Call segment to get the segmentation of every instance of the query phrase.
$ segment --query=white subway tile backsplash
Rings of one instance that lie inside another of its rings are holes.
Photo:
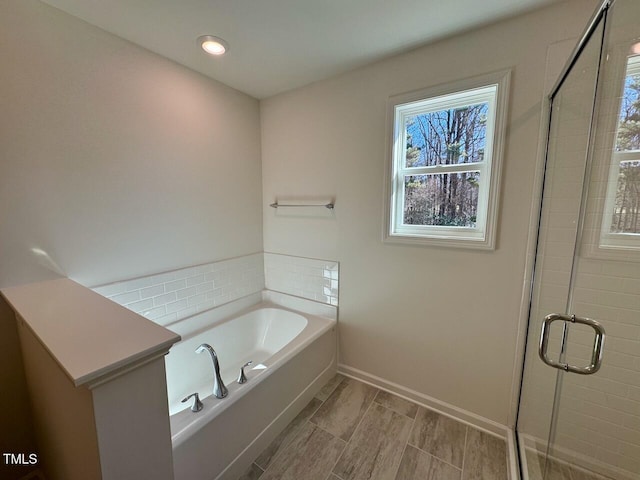
[[[219,276],[216,271],[211,271],[204,274],[204,281],[213,281],[216,279],[216,275],[218,275]]]
[[[197,294],[204,293],[210,291],[214,289],[214,282],[210,281],[209,282],[205,282],[200,284],[196,286],[196,290]]]
[[[188,308],[188,301],[186,298],[165,305],[167,312],[167,313],[171,313],[178,312],[187,308]]]
[[[116,295],[109,298],[117,303],[122,304],[126,304],[134,302],[140,300],[140,294],[139,290],[134,290],[136,291],[132,291]]]
[[[94,291],[105,297],[112,296],[122,293],[126,292],[127,290],[125,282],[120,282],[118,283],[114,283],[94,288]]]
[[[164,284],[164,288],[166,292],[170,292],[186,288],[186,280],[182,279],[183,280],[177,280]]]
[[[197,290],[195,286],[194,286],[180,290],[176,291],[177,297],[178,299],[185,298],[192,296],[197,294]]]
[[[137,313],[139,313],[149,309],[153,308],[153,299],[151,298],[147,298],[147,299],[140,301],[127,304],[127,308]]]
[[[170,293],[159,295],[153,298],[154,305],[157,306],[164,305],[168,303],[174,302],[177,298],[176,292],[170,292]]]
[[[130,282],[126,282],[127,284],[127,291],[138,290],[155,285],[160,283],[164,283],[165,280],[159,276],[159,278],[155,278],[151,277],[144,277],[132,280]]]
[[[94,291],[160,324],[165,325],[216,306],[235,300],[241,297],[262,291],[265,287],[263,254],[259,253],[158,274],[96,287]]]
[[[264,252],[264,261],[265,283],[267,289],[301,297],[332,305],[338,305],[339,262],[291,256]]]
[[[163,294],[165,290],[163,284],[150,287],[148,287],[140,290],[140,297],[143,299],[157,296],[158,295]]]
[[[204,274],[200,274],[188,278],[186,279],[187,287],[198,285],[204,282]]]
[[[159,306],[161,307],[157,307],[147,310],[146,309],[143,313],[144,316],[152,320],[154,320],[165,315],[166,315],[166,308],[163,306]]]
[[[206,298],[208,299],[212,299],[221,297],[223,294],[223,289],[221,288],[217,288],[212,291],[207,292],[206,294]]]
[[[189,306],[193,306],[197,305],[206,301],[206,294],[199,294],[189,297],[188,300]]]

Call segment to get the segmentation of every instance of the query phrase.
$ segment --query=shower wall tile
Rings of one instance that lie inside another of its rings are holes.
[[[640,397],[636,394],[640,379],[640,262],[598,259],[591,253],[593,238],[599,238],[603,192],[599,183],[608,179],[612,145],[605,146],[604,138],[614,138],[619,104],[619,83],[615,87],[600,87],[601,97],[593,158],[589,196],[577,268],[571,313],[600,320],[607,331],[602,369],[595,375],[564,375],[555,442],[555,455],[564,461],[579,458],[613,478],[636,478],[640,468]],[[547,166],[547,177],[536,274],[541,276],[543,287],[536,290],[531,319],[535,327],[529,331],[531,345],[537,345],[541,319],[550,312],[565,312],[579,216],[592,103],[584,101],[583,87],[593,88],[593,78],[587,74],[567,83],[557,101],[563,115],[560,124],[554,124],[551,133],[551,148],[558,148]],[[532,434],[542,446],[547,436],[555,384],[555,373],[536,358],[538,353],[532,350],[521,408],[520,430]],[[589,364],[594,335],[588,328],[585,334],[572,326],[569,336],[568,359],[575,364]],[[616,466],[619,477],[607,466]],[[606,110],[611,112],[612,118],[604,118]],[[601,127],[612,124],[613,130]]]
[[[94,291],[162,325],[167,325],[183,318],[263,290],[265,286],[263,253],[249,255],[210,263],[95,287]]]
[[[301,297],[336,306],[338,305],[339,291],[339,263],[334,261],[313,259],[264,252],[264,261],[265,281],[267,289]]]
[[[563,397],[560,407],[555,446],[558,450],[556,454],[559,458],[569,459],[574,451],[589,458],[596,469],[601,465],[612,465],[624,471],[637,473],[640,469],[640,434],[640,399],[637,388],[640,383],[640,287],[640,263],[634,262],[625,263],[586,257],[581,257],[578,266],[574,296],[573,312],[577,315],[589,317],[601,321],[606,330],[607,336],[605,343],[602,369],[594,376],[565,375],[563,386]],[[569,338],[568,353],[569,363],[588,364],[592,353],[593,334],[589,329],[583,330],[572,328]],[[601,473],[611,473],[603,469]]]

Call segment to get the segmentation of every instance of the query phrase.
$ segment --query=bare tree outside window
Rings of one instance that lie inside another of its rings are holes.
[[[627,151],[640,150],[640,73],[628,73],[625,79],[625,83],[621,103],[617,136],[616,151]]]
[[[388,97],[388,118],[389,152],[385,185],[386,208],[383,237],[384,242],[493,250],[495,246],[501,160],[504,141],[510,71],[504,70]]]
[[[640,233],[640,161],[622,161],[620,164],[613,215],[610,229],[611,233]]]
[[[484,161],[488,104],[483,103],[463,107],[432,112],[407,117],[405,126],[406,130],[406,168],[446,165],[469,165],[469,170],[444,174],[410,175],[405,176],[404,191],[404,214],[403,223],[407,225],[426,225],[464,227],[476,227],[480,172],[472,169],[472,165]]]
[[[611,204],[612,210],[609,232],[613,234],[640,234],[640,87],[640,64],[638,57],[631,57],[629,60],[621,99],[615,150],[613,158],[618,167],[617,174],[615,195]]]

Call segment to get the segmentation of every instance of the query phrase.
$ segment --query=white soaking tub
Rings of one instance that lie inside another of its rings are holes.
[[[233,318],[213,323],[208,311],[167,327],[182,335],[183,340],[172,347],[166,358],[167,388],[170,414],[175,480],[204,480],[236,478],[277,434],[306,404],[336,370],[336,320],[298,312],[263,301]],[[217,353],[222,378],[229,391],[227,397],[218,399],[212,395],[213,381],[213,365],[208,351],[196,355],[195,350],[202,342],[211,345]],[[189,408],[192,402],[181,403],[182,399],[197,391],[204,405],[203,411],[194,414]],[[248,381],[242,385],[236,382],[241,366],[250,361],[254,362],[244,370]]]

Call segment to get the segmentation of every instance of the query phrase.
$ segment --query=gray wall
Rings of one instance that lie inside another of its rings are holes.
[[[533,179],[538,150],[547,45],[580,34],[596,2],[575,0],[457,36],[262,102],[251,98],[33,0],[0,2],[0,149],[2,170],[0,176],[0,287],[66,275],[82,283],[92,285],[258,251],[265,251],[341,260],[341,363],[502,424],[508,423],[520,306],[522,293]],[[487,252],[385,245],[381,243],[386,101],[388,96],[505,68],[513,68],[507,142],[504,160],[497,251]],[[336,221],[279,217],[267,205],[278,195],[336,195]]]
[[[343,366],[398,385],[406,389],[507,426],[513,397],[514,369],[521,363],[517,352],[521,302],[524,290],[529,224],[539,144],[547,47],[554,42],[580,34],[593,10],[594,2],[571,1],[463,34],[261,102],[264,206],[280,195],[336,195],[335,221],[313,218],[288,218],[276,215],[273,209],[264,208],[264,251],[340,260],[340,361]],[[382,244],[383,180],[387,152],[386,103],[389,96],[508,68],[513,69],[498,221],[497,249],[491,252],[444,248]]]
[[[3,225],[0,235],[0,287],[50,278],[55,270],[81,283],[91,285],[261,251],[262,245],[260,138],[258,101],[34,0],[0,2],[0,57],[2,61],[0,135],[3,169],[0,178],[0,215]],[[34,248],[44,251],[50,258],[34,253]]]
[[[34,0],[7,0],[0,2],[0,288],[52,278],[63,275],[90,286],[175,268],[262,251],[260,128],[258,101]],[[23,373],[13,315],[3,302],[0,307],[0,389],[13,393],[0,395],[0,423],[5,452],[22,452],[33,447]]]

